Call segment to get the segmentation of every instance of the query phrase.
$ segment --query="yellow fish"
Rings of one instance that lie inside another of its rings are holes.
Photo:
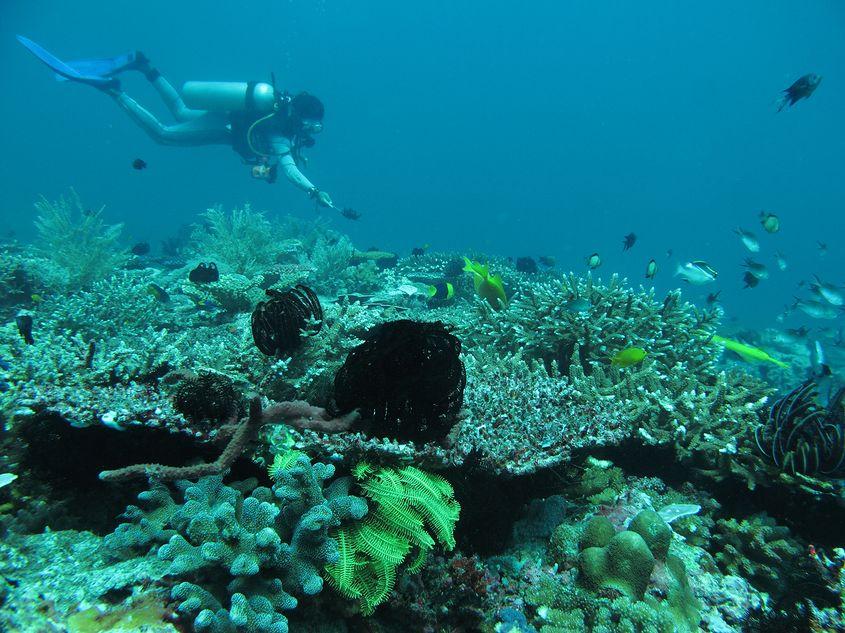
[[[33,303],[39,303],[43,301],[43,297],[39,294],[31,294],[31,299]]]
[[[647,354],[647,352],[641,348],[635,347],[629,347],[618,352],[611,358],[611,365],[617,367],[629,367],[637,364],[643,361]]]
[[[770,362],[782,368],[789,368],[788,364],[772,357],[767,353],[757,348],[741,343],[737,341],[716,335],[712,336],[713,341],[720,344],[725,348],[735,353],[746,362]]]
[[[476,293],[482,298],[486,300],[493,308],[497,310],[507,306],[507,297],[504,289],[502,280],[499,275],[491,275],[486,265],[481,264],[464,257],[465,265],[463,269],[464,271],[472,274]]]

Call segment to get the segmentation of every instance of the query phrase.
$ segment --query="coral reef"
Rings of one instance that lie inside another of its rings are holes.
[[[191,616],[196,631],[219,631],[236,630],[273,633],[284,633],[289,629],[282,611],[296,608],[296,595],[314,595],[322,589],[321,568],[338,560],[338,545],[328,532],[350,519],[359,519],[368,511],[365,501],[348,494],[348,482],[341,479],[328,486],[323,485],[334,473],[333,466],[311,463],[303,455],[290,467],[283,470],[271,489],[247,483],[237,488],[223,484],[220,476],[205,477],[196,483],[177,482],[183,500],[174,500],[162,486],[144,494],[141,500],[154,505],[151,515],[132,507],[128,513],[137,523],[123,525],[106,541],[112,551],[133,550],[168,539],[158,550],[158,558],[168,563],[166,574],[183,580],[171,592],[180,613]]]
[[[34,204],[39,214],[35,222],[40,238],[43,253],[62,273],[66,280],[63,290],[83,288],[94,282],[105,278],[128,260],[128,254],[118,246],[123,224],[107,225],[103,222],[103,208],[95,210],[85,208],[76,192],[72,190],[68,194],[52,202],[43,197]]]

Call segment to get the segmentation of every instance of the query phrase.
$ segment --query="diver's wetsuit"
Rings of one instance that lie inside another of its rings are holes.
[[[178,92],[162,75],[156,73],[147,77],[178,123],[173,125],[164,125],[151,113],[123,91],[112,89],[107,90],[121,108],[158,143],[169,145],[187,146],[208,145],[233,145],[234,141],[229,117],[227,113],[192,109],[187,107]],[[278,134],[267,134],[266,141],[271,150],[268,166],[278,165],[282,170],[289,181],[304,191],[309,192],[317,189],[298,168],[292,154],[292,141],[286,137]]]

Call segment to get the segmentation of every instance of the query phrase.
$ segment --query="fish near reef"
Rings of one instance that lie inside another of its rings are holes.
[[[743,276],[743,283],[744,281],[743,289],[753,288],[759,284],[760,279],[750,271],[746,271]]]
[[[756,253],[761,249],[758,241],[754,234],[741,228],[736,228],[734,232],[739,236],[742,243],[749,252]]]
[[[504,289],[502,280],[499,275],[491,275],[487,266],[464,257],[465,264],[463,271],[472,274],[474,286],[477,295],[484,299],[489,303],[491,307],[497,310],[507,306],[507,297]]]
[[[157,284],[153,283],[149,283],[147,287],[147,293],[154,297],[158,301],[164,303],[168,302],[170,299],[170,297],[166,290]]]
[[[646,270],[645,277],[649,279],[654,279],[658,269],[657,262],[653,259],[651,259],[648,264]]]
[[[31,316],[26,314],[16,316],[16,323],[19,334],[27,345],[30,345],[34,344],[34,339],[32,335],[33,320]]]
[[[767,362],[772,363],[782,368],[789,368],[788,364],[772,357],[764,351],[758,348],[744,344],[734,340],[717,335],[713,335],[712,341],[723,346],[724,348],[733,352],[747,362]]]
[[[611,366],[626,368],[637,364],[641,362],[645,359],[647,352],[641,348],[635,347],[631,347],[618,351],[611,359]]]
[[[820,83],[822,77],[812,72],[801,77],[783,91],[783,96],[779,99],[777,111],[780,112],[787,106],[791,107],[800,100],[810,98]]]
[[[590,269],[595,269],[601,266],[602,262],[601,258],[598,253],[592,253],[587,259],[587,264]]]
[[[717,279],[718,273],[704,261],[698,260],[678,265],[675,275],[679,276],[687,282],[693,285],[702,285],[713,282]]]
[[[132,246],[131,253],[137,256],[141,256],[146,255],[150,252],[150,244],[147,242],[140,242]]]
[[[770,212],[760,211],[760,222],[766,232],[771,233],[775,233],[779,231],[780,225],[778,216]]]
[[[822,281],[818,276],[814,275],[815,282],[810,285],[811,291],[820,298],[831,305],[836,306],[843,306],[845,303],[845,297],[841,288],[832,284]]]
[[[632,232],[624,236],[623,241],[623,252],[628,250],[632,248],[637,241],[637,237],[635,233]]]

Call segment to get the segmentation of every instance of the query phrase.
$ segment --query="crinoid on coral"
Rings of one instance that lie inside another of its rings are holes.
[[[174,408],[188,419],[194,422],[208,421],[219,422],[235,418],[244,408],[241,400],[241,396],[235,388],[232,380],[224,375],[211,372],[202,372],[197,376],[184,378],[178,386],[174,395]]]
[[[799,473],[803,475],[833,475],[841,470],[845,461],[845,429],[842,417],[842,401],[845,389],[840,390],[833,399],[829,410],[817,402],[816,384],[812,381],[807,381],[772,405],[767,421],[755,429],[756,446],[782,470],[792,475]]]
[[[462,405],[466,378],[464,365],[460,357],[461,343],[442,322],[427,323],[408,320],[398,320],[377,325],[368,332],[363,343],[350,352],[335,378],[335,399],[340,412],[360,410],[362,417],[375,423],[373,431],[377,435],[405,441],[429,441],[442,439],[449,431]]]
[[[214,282],[219,280],[219,272],[217,266],[214,262],[210,262],[206,263],[202,262],[189,272],[189,280],[194,283],[207,283]]]
[[[407,569],[411,573],[419,570],[435,545],[435,537],[449,551],[455,547],[454,529],[460,514],[460,506],[454,499],[454,492],[450,484],[442,478],[410,466],[402,468],[377,468],[370,464],[361,462],[353,471],[361,489],[373,507],[364,520],[343,526],[330,534],[338,543],[340,552],[339,560],[326,566],[329,583],[341,594],[351,599],[359,600],[362,614],[371,615],[376,606],[386,600],[396,581],[397,570],[413,551],[414,556]]]
[[[321,305],[317,296],[311,289],[303,285],[299,285],[285,292],[267,289],[266,293],[270,299],[259,303],[252,314],[251,323],[253,338],[260,351],[269,356],[281,357],[288,354],[301,343],[303,330],[313,334],[319,332],[322,326],[323,314]]]

